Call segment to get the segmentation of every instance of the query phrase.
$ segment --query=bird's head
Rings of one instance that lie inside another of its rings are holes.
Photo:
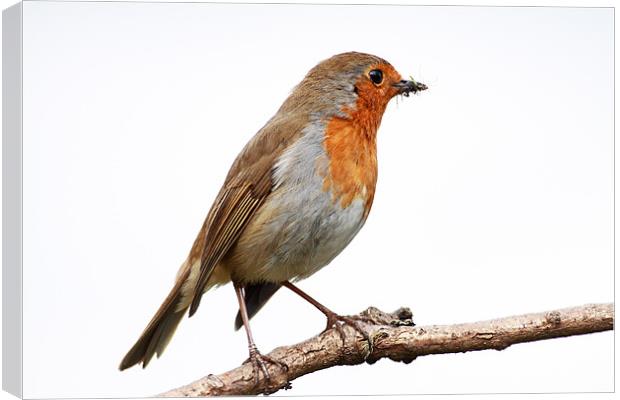
[[[321,62],[311,69],[303,80],[295,89],[283,106],[284,110],[303,109],[312,113],[321,114],[336,115],[352,111],[367,112],[377,115],[380,119],[389,100],[398,95],[407,95],[427,89],[426,85],[412,80],[404,80],[392,65],[382,58],[369,54],[354,52],[349,52],[336,55]]]

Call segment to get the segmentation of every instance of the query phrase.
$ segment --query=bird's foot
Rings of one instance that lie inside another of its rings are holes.
[[[344,331],[344,326],[347,325],[351,327],[361,334],[366,341],[370,340],[368,333],[359,325],[359,322],[373,323],[371,319],[367,317],[362,315],[348,316],[342,316],[332,312],[326,313],[327,319],[327,325],[323,333],[333,328],[337,330],[341,338],[344,346],[346,335]]]
[[[271,380],[271,376],[267,367],[267,363],[273,364],[277,366],[282,369],[285,373],[288,372],[289,366],[285,363],[265,355],[262,355],[255,346],[249,347],[249,358],[243,364],[251,363],[253,367],[253,374],[255,379],[255,383],[258,387],[259,381],[260,383],[259,376],[261,371],[266,381],[268,382]]]

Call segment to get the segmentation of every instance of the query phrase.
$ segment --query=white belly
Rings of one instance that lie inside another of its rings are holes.
[[[262,265],[256,265],[263,278],[270,281],[295,280],[307,277],[326,265],[344,249],[357,233],[364,223],[364,215],[363,202],[357,199],[346,209],[341,209],[338,203],[334,204],[329,193],[324,193],[312,202],[301,202],[295,206],[289,203],[291,207],[267,224],[266,229],[271,235],[271,239],[266,239],[272,251],[264,257]]]

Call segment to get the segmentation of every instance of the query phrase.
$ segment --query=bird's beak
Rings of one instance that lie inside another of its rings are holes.
[[[424,84],[420,82],[417,82],[413,80],[402,80],[399,82],[392,85],[398,90],[398,94],[402,94],[405,96],[409,96],[409,93],[416,93],[420,91],[426,90],[428,87]]]

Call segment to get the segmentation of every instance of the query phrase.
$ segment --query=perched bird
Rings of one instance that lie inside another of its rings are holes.
[[[232,281],[240,305],[235,327],[246,326],[250,358],[257,378],[260,370],[269,379],[265,362],[280,363],[258,353],[248,322],[281,286],[286,287],[310,302],[327,316],[327,329],[342,329],[341,324],[356,325],[350,317],[339,316],[290,283],[310,276],[329,263],[344,249],[365,223],[373,202],[377,177],[376,136],[383,114],[390,99],[399,94],[407,96],[427,88],[424,84],[402,78],[390,63],[374,55],[350,52],[333,56],[315,66],[295,88],[276,113],[248,143],[235,160],[178,275],[174,286],[140,337],[120,363],[121,371],[141,362],[144,368],[156,353],[159,358],[188,308],[190,317],[195,313],[205,292],[212,288]]]

